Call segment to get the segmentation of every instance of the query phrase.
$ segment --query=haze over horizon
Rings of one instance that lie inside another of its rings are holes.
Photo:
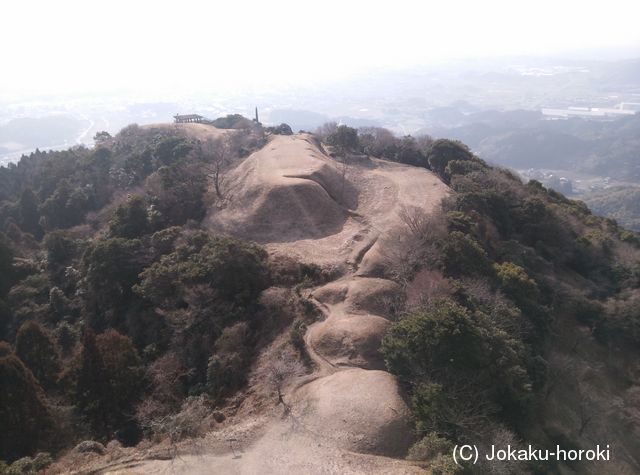
[[[382,2],[353,2],[345,4],[332,0],[319,5],[289,1],[210,4],[193,0],[178,3],[142,1],[128,4],[120,0],[106,4],[98,11],[91,2],[69,1],[62,3],[29,0],[2,5],[3,22],[0,37],[3,47],[3,74],[0,78],[0,98],[97,93],[124,90],[149,94],[162,91],[188,91],[215,89],[220,91],[263,90],[276,87],[296,87],[335,82],[369,72],[419,67],[444,61],[521,56],[591,59],[618,59],[640,53],[640,30],[636,25],[640,6],[623,0],[611,0],[604,9],[595,2],[511,2],[499,0],[484,2],[457,1],[433,5],[400,0],[390,8]]]

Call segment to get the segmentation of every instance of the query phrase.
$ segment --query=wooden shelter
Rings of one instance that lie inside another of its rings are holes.
[[[174,117],[175,123],[200,123],[204,121],[205,119],[204,117],[197,114],[188,114],[184,115],[176,114]]]

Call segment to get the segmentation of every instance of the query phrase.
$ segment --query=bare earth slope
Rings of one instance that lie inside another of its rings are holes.
[[[253,154],[237,167],[228,178],[230,205],[225,209],[213,212],[207,219],[209,227],[262,243],[271,251],[293,255],[304,261],[323,265],[354,266],[381,235],[400,224],[398,213],[403,206],[417,206],[430,210],[436,208],[447,189],[440,180],[427,170],[376,159],[355,159],[345,166],[328,156],[312,135],[299,134],[292,136],[275,136],[264,148]]]
[[[292,136],[276,136],[262,149],[245,159],[227,178],[229,199],[226,208],[211,210],[205,221],[208,228],[262,243],[270,252],[291,255],[301,260],[338,270],[342,278],[312,291],[311,298],[322,311],[325,319],[310,326],[305,338],[307,349],[316,366],[315,374],[293,382],[285,400],[291,407],[291,416],[287,419],[273,417],[241,456],[234,458],[231,452],[181,458],[178,462],[159,461],[116,467],[107,473],[162,473],[167,470],[183,473],[418,473],[420,469],[390,457],[402,457],[412,441],[408,407],[394,377],[384,370],[377,349],[390,323],[385,317],[383,299],[399,292],[398,285],[382,277],[385,237],[402,224],[398,213],[404,206],[415,206],[427,210],[434,210],[449,190],[430,171],[380,160],[363,158],[346,166],[329,157],[312,135],[300,134]]]
[[[219,129],[210,125],[199,123],[159,123],[157,124],[149,124],[142,126],[145,129],[162,129],[169,130],[186,135],[188,137],[200,140],[204,140],[216,138],[224,136],[229,131],[226,129]]]

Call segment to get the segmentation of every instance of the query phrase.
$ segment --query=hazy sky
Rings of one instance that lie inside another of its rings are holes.
[[[44,0],[2,0],[0,4],[0,93],[63,92],[128,88],[144,90],[168,90],[204,87],[237,87],[280,84],[285,80],[296,83],[337,79],[372,68],[404,67],[453,58],[559,54],[587,49],[622,47],[640,52],[640,3],[636,0],[528,0],[354,1],[342,0],[304,1],[253,0],[249,1],[141,0]]]

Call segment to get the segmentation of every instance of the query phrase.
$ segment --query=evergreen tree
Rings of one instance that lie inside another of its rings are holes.
[[[98,336],[90,329],[86,329],[83,339],[83,347],[80,359],[76,398],[78,406],[89,421],[97,434],[107,438],[114,437],[118,431],[126,426],[132,418],[134,405],[138,402],[141,391],[144,372],[137,352],[130,339],[112,329]]]
[[[29,187],[22,192],[18,205],[19,221],[19,225],[22,230],[23,231],[31,234],[38,239],[42,238],[43,231],[39,223],[40,215],[38,208],[38,200],[36,196]]]
[[[91,423],[95,430],[101,431],[105,428],[107,415],[104,411],[101,403],[107,389],[108,384],[105,378],[104,364],[96,343],[96,336],[94,331],[87,327],[84,332],[82,348],[78,373],[78,377],[76,391],[76,402],[78,407]]]
[[[109,223],[110,234],[115,237],[119,237],[123,238],[132,239],[141,237],[149,231],[149,222],[147,208],[144,198],[138,196],[134,196],[129,199],[127,203],[119,206],[116,210],[113,217]]]
[[[0,341],[0,357],[7,356],[13,353],[12,347],[11,346],[8,342],[4,341]]]
[[[103,392],[100,396],[99,403],[104,413],[108,415],[107,420],[107,429],[111,434],[124,427],[132,418],[134,405],[138,402],[142,386],[144,371],[138,354],[130,338],[121,334],[115,330],[111,329],[97,336],[96,343],[104,369],[104,378],[107,383]]]
[[[0,232],[0,297],[5,296],[13,284],[14,279],[13,264],[13,259],[14,255],[9,240],[4,234]]]
[[[43,449],[53,427],[51,417],[41,388],[29,369],[14,355],[0,356],[0,413],[0,458],[9,461],[32,454],[38,449]]]
[[[57,348],[54,341],[46,330],[39,324],[33,321],[29,321],[22,325],[19,330],[16,337],[16,354],[32,372],[42,386],[46,389],[53,387],[55,385],[60,369],[59,357]]]
[[[7,333],[10,326],[12,322],[12,316],[10,308],[6,301],[5,301],[0,298],[0,338],[7,338]]]

